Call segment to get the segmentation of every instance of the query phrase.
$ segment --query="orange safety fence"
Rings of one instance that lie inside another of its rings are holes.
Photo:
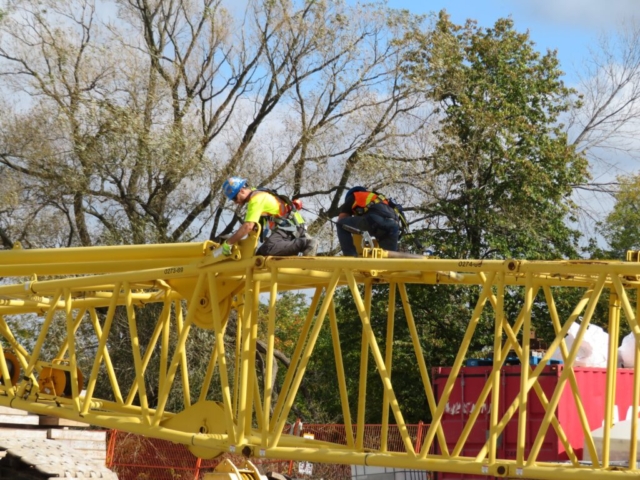
[[[219,463],[227,458],[236,464],[241,464],[244,458],[238,455],[224,454],[214,459],[201,459],[190,453],[186,446],[163,440],[145,437],[140,435],[113,430],[108,433],[107,467],[117,473],[119,480],[199,480],[207,473],[212,472]],[[312,463],[312,465],[286,460],[252,458],[251,460],[262,473],[275,472],[298,478],[332,480],[351,478],[351,466],[345,465]],[[287,433],[301,436],[310,434],[316,439],[346,445],[346,433],[345,426],[340,424],[304,424],[299,421],[285,428]],[[365,425],[363,438],[365,449],[381,449],[381,425]],[[390,425],[388,431],[387,451],[405,451],[398,428],[394,425]],[[406,425],[414,446],[418,451],[429,424]],[[352,428],[355,439],[356,429],[355,424]]]
[[[226,458],[237,464],[242,463],[243,457],[229,454],[225,454],[213,459],[201,459],[193,455],[186,446],[168,441],[116,430],[109,431],[106,466],[116,473],[121,480],[199,480],[207,473],[212,472],[218,464]],[[262,471],[287,472],[290,462],[267,459],[252,459],[253,463]]]

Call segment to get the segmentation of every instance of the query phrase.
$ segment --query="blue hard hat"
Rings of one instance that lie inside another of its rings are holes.
[[[356,192],[365,192],[368,190],[364,187],[360,186],[355,186],[348,190],[345,198],[350,196],[351,195]]]
[[[223,192],[226,197],[230,200],[234,200],[241,189],[247,185],[247,180],[239,177],[229,177],[223,184]]]

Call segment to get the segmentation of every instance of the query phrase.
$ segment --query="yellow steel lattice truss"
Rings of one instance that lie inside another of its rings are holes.
[[[636,415],[632,415],[629,461],[624,467],[610,462],[609,435],[613,420],[617,346],[621,310],[633,334],[640,340],[637,305],[631,305],[640,288],[640,264],[635,262],[541,261],[484,261],[388,258],[377,249],[363,252],[367,258],[319,257],[253,257],[255,234],[235,247],[231,257],[222,257],[215,243],[0,251],[0,335],[6,352],[0,356],[0,405],[138,433],[188,445],[194,454],[208,459],[224,452],[243,452],[246,456],[417,469],[529,479],[608,478],[640,475],[636,467]],[[445,388],[437,399],[424,358],[406,288],[407,284],[448,285],[481,289]],[[333,340],[336,371],[336,394],[341,400],[345,424],[357,424],[344,445],[282,434],[321,329],[329,329]],[[577,340],[582,339],[603,291],[610,297],[608,330],[611,336],[604,417],[604,447],[598,452],[583,412],[588,398],[580,398],[573,367],[580,341],[568,349],[563,339],[574,322],[581,317]],[[482,313],[495,321],[494,366],[462,432],[452,439],[441,419]],[[408,324],[427,407],[433,420],[417,450],[407,430],[394,389],[394,373],[391,368],[393,327],[397,304]],[[309,313],[300,330],[297,346],[277,399],[272,390],[275,323],[278,291],[303,290],[312,292]],[[544,297],[556,335],[539,365],[521,369],[520,391],[505,411],[498,410],[500,369],[511,350],[528,366],[532,307]],[[340,288],[349,288],[362,323],[362,361],[357,405],[349,405],[333,294]],[[126,312],[136,380],[127,385],[120,384],[111,360],[123,352],[106,349],[116,310]],[[384,447],[375,451],[363,447],[365,409],[380,409],[384,432],[388,423],[398,424],[406,451],[390,452]],[[555,412],[564,389],[572,392],[592,462],[582,463],[569,443]],[[197,397],[192,397],[185,349],[199,329],[213,330],[216,341],[201,354],[210,360]],[[389,284],[386,351],[382,351],[370,320],[373,285]],[[562,349],[566,365],[551,396],[547,396],[537,380],[555,349]],[[490,408],[486,442],[477,455],[464,456],[465,444],[483,405]],[[91,371],[79,372],[76,333],[84,321],[95,336]],[[559,464],[538,460],[544,435],[553,428],[567,451],[568,461]],[[582,296],[567,319],[558,316],[553,297],[557,287],[580,289]],[[509,421],[518,423],[516,458],[504,459],[497,454],[499,438]],[[381,405],[367,400],[367,364],[373,358],[385,396]],[[148,343],[142,346],[138,334],[140,310],[156,304],[155,328]],[[529,395],[536,395],[546,412],[535,432],[527,421]],[[505,314],[505,293],[519,288],[523,300],[514,319]],[[179,412],[167,409],[168,394],[176,387],[183,392],[185,409]],[[267,338],[258,338],[258,307],[266,301],[268,308]],[[256,374],[256,341],[267,346],[264,379]],[[38,335],[25,338],[19,323],[37,317]],[[225,344],[225,331],[230,317],[237,319],[236,341]],[[632,408],[638,408],[640,377],[635,366]],[[111,386],[111,398],[96,398],[97,381]],[[157,378],[158,390],[151,396],[144,379]],[[159,369],[150,370],[152,352],[160,356]],[[206,396],[217,391],[216,402]]]

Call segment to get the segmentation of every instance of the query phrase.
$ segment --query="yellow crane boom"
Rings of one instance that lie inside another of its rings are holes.
[[[6,350],[0,357],[0,405],[76,420],[107,428],[115,428],[185,444],[197,455],[207,459],[225,452],[243,452],[246,456],[402,468],[528,479],[609,479],[640,475],[636,465],[637,415],[633,415],[628,466],[611,465],[608,437],[614,418],[617,345],[622,312],[636,338],[640,340],[637,300],[640,287],[640,263],[634,262],[457,260],[391,258],[379,249],[365,249],[363,258],[325,257],[255,257],[256,232],[236,246],[231,257],[223,257],[217,244],[210,242],[185,244],[76,248],[50,250],[9,250],[0,252],[0,337]],[[406,288],[409,284],[442,285],[479,288],[479,294],[452,369],[439,398],[434,393]],[[283,434],[321,328],[330,329],[335,355],[337,389],[345,424],[356,424],[355,433],[348,429],[346,445]],[[608,329],[610,337],[602,451],[598,453],[585,416],[572,365],[603,291],[609,294]],[[493,369],[459,437],[452,440],[442,424],[446,406],[483,313],[493,319],[495,331]],[[424,398],[433,420],[418,450],[414,447],[396,397],[391,361],[396,308],[400,308],[409,327]],[[291,290],[311,291],[309,313],[301,327],[298,342],[277,400],[272,390],[277,293]],[[338,288],[349,288],[362,325],[361,363],[357,406],[349,404],[334,297]],[[499,370],[512,350],[523,364],[518,395],[503,414],[492,401],[486,443],[475,457],[462,454],[481,407],[500,392]],[[135,379],[130,385],[121,384],[111,359],[123,353],[106,348],[117,309],[126,312]],[[584,464],[569,443],[555,411],[564,388],[572,391],[592,463]],[[531,312],[542,291],[556,335],[539,365],[529,367]],[[197,398],[192,395],[185,352],[195,330],[211,329],[216,340],[204,354],[210,361]],[[380,409],[384,433],[389,423],[398,424],[405,451],[389,452],[383,438],[381,450],[371,451],[363,447],[364,425],[367,409]],[[389,284],[386,351],[371,324],[371,305],[375,284]],[[541,371],[557,347],[561,349],[566,363],[553,394],[548,398],[539,383]],[[91,371],[79,371],[76,332],[86,321],[96,336]],[[547,430],[554,429],[567,449],[568,461],[561,464],[537,460]],[[268,317],[264,341],[267,346],[264,379],[256,375],[256,343],[259,338],[258,313],[261,300],[267,303]],[[579,289],[582,294],[568,318],[559,318],[553,295],[557,287]],[[499,458],[497,444],[508,422],[517,418],[517,451],[514,459]],[[157,304],[154,332],[147,344],[141,346],[137,318],[141,310]],[[374,361],[385,396],[379,405],[367,400],[367,361]],[[538,431],[529,431],[527,397],[532,391],[546,409]],[[505,314],[505,293],[520,288],[523,298],[515,318]],[[37,315],[39,327],[36,338],[22,338],[17,323]],[[229,316],[237,317],[235,356],[224,342]],[[174,387],[183,391],[185,409],[169,412],[166,401]],[[575,344],[568,350],[563,339],[577,318],[582,317]],[[158,378],[157,401],[150,399],[144,378]],[[637,363],[634,373],[633,411],[637,413],[640,391]],[[111,386],[108,399],[95,396],[99,379]],[[159,351],[160,369],[150,371],[151,353]],[[50,335],[55,325],[64,333],[57,337]],[[168,344],[171,332],[178,338],[174,345]],[[217,391],[217,401],[207,395]],[[52,350],[52,337],[58,342]]]

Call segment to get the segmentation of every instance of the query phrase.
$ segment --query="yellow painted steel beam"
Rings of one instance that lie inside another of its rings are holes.
[[[16,383],[9,377],[9,363],[0,357],[0,405],[137,433],[185,444],[196,454],[207,458],[225,452],[244,452],[257,457],[378,466],[527,479],[614,479],[636,474],[637,434],[633,431],[627,455],[631,466],[612,462],[611,427],[614,421],[617,353],[621,328],[626,324],[640,341],[639,308],[640,262],[579,261],[467,260],[396,258],[376,249],[362,252],[371,258],[313,257],[253,257],[257,237],[254,232],[225,258],[216,243],[80,248],[53,250],[9,250],[0,252],[0,341],[22,370]],[[426,284],[434,288],[473,289],[476,299],[459,350],[443,388],[435,391],[407,287]],[[356,421],[341,444],[289,435],[288,426],[321,332],[326,330],[331,337],[335,366],[335,389],[346,424]],[[568,349],[564,339],[571,325],[582,317],[577,339],[583,338],[604,294],[608,296],[609,308],[600,322],[608,325],[610,336],[606,396],[602,411],[605,444],[598,448],[589,424],[585,399],[573,365],[578,351],[577,341]],[[494,364],[460,431],[449,431],[448,410],[480,321],[494,322]],[[432,421],[423,439],[411,438],[394,384],[403,373],[394,366],[394,343],[399,340],[412,345],[424,405]],[[279,294],[296,289],[310,297],[308,314],[299,327],[294,350],[284,379],[274,373],[279,315]],[[532,310],[544,303],[556,335],[539,365],[528,367]],[[557,407],[565,390],[569,390],[592,463],[583,464],[557,413]],[[359,378],[347,379],[340,336],[344,321],[358,322],[362,332]],[[523,362],[519,390],[511,403],[499,408],[502,367],[510,350]],[[200,378],[191,375],[189,351],[202,329],[211,330],[211,344],[196,353],[205,359],[206,370]],[[541,383],[546,362],[558,348],[566,362],[550,398]],[[543,462],[541,452],[545,434],[553,431],[567,452],[568,462]],[[378,451],[365,442],[365,420],[371,411],[382,418],[384,431]],[[558,287],[577,291],[573,313],[562,319],[553,298]],[[340,288],[349,292],[358,315],[350,320],[338,317],[333,299]],[[471,435],[487,402],[491,404],[485,444],[471,446]],[[67,392],[44,392],[41,374],[58,367],[58,378],[67,378]],[[516,430],[514,458],[503,458],[499,445],[508,425]],[[632,410],[634,430],[640,397],[640,366],[633,369]],[[396,422],[402,442],[401,451],[390,451],[388,428]],[[530,407],[535,394],[545,414],[533,430]],[[384,317],[374,319],[385,331],[373,327],[373,303],[387,302]],[[112,349],[114,336],[124,333],[132,352]],[[266,347],[264,376],[256,363],[258,342]],[[378,404],[366,395],[376,381],[384,394]],[[179,412],[170,409],[169,397],[175,394],[185,405]],[[406,322],[409,339],[398,339],[396,322]],[[117,367],[124,361],[134,373],[126,378]],[[93,334],[91,350],[81,348],[82,341]],[[158,395],[152,395],[148,385],[156,385]],[[379,378],[367,376],[374,366]],[[349,381],[360,389],[349,393]],[[27,326],[34,328],[31,335],[23,335]],[[505,307],[506,299],[518,306]]]

